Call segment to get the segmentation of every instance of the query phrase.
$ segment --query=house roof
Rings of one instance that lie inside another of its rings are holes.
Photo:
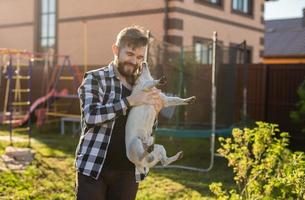
[[[269,20],[265,21],[265,39],[264,56],[268,57],[275,56],[273,57],[296,56],[305,56],[305,27],[303,24],[303,18],[295,18],[293,19]]]

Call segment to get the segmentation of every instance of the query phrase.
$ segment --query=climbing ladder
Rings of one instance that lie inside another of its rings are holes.
[[[78,97],[76,93],[77,89],[80,82],[80,74],[77,68],[71,65],[70,58],[64,55],[62,65],[57,65],[52,73],[52,77],[50,83],[50,90],[55,90],[55,96],[54,94],[47,103],[47,107],[46,114],[47,117],[58,118],[65,118],[80,119],[80,114],[71,113],[71,106],[73,106],[73,101],[78,100]],[[73,88],[72,90],[67,88],[63,88],[61,83],[72,82]]]
[[[0,51],[2,53],[7,54],[9,58],[9,62],[7,68],[7,82],[5,94],[4,111],[4,120],[1,122],[8,125],[10,136],[10,142],[13,146],[13,141],[12,137],[13,135],[13,131],[22,132],[28,132],[28,145],[31,146],[31,121],[30,117],[26,124],[21,124],[22,119],[29,113],[31,102],[31,97],[32,67],[34,59],[27,56],[28,64],[21,63],[21,56],[23,55],[17,52],[13,52],[8,51],[6,52]],[[26,81],[27,81],[27,84],[21,84]],[[18,127],[22,125],[26,127]],[[24,88],[21,87],[24,86]]]

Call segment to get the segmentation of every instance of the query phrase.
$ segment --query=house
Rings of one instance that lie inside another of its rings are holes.
[[[164,42],[180,46],[194,46],[198,50],[206,49],[206,42],[211,40],[213,31],[217,31],[222,45],[233,46],[247,40],[247,47],[248,61],[257,63],[262,61],[261,53],[264,47],[263,41],[265,27],[263,18],[264,8],[264,1],[244,0],[123,0],[112,1],[92,0],[88,1],[82,0],[60,0],[2,0],[0,10],[0,48],[26,49],[30,51],[41,52],[51,49],[58,53],[70,55],[74,64],[81,65],[86,62],[90,65],[103,65],[108,63],[112,58],[111,46],[115,41],[116,34],[124,27],[134,24],[139,24],[151,30],[157,41]],[[205,57],[199,59],[207,63],[209,58]]]
[[[284,19],[276,20],[270,20],[266,21],[265,42],[265,46],[263,62],[266,64],[290,64],[305,63],[305,7],[303,10],[303,17],[301,18]]]

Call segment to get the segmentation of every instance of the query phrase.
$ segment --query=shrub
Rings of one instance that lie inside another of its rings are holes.
[[[228,160],[228,165],[233,168],[234,176],[236,187],[228,191],[224,189],[221,183],[211,183],[210,190],[216,195],[217,199],[286,199],[305,199],[305,155],[301,152],[297,152],[293,153],[286,148],[289,142],[288,133],[284,132],[281,133],[276,124],[270,124],[262,122],[257,122],[257,127],[252,129],[246,128],[242,129],[234,129],[232,133],[233,138],[220,138],[221,148],[217,151]]]

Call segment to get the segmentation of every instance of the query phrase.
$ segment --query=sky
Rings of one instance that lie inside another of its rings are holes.
[[[303,16],[303,10],[305,7],[305,0],[276,0],[278,1],[265,2],[265,17],[264,15],[265,20],[278,19],[297,18],[299,18]]]

